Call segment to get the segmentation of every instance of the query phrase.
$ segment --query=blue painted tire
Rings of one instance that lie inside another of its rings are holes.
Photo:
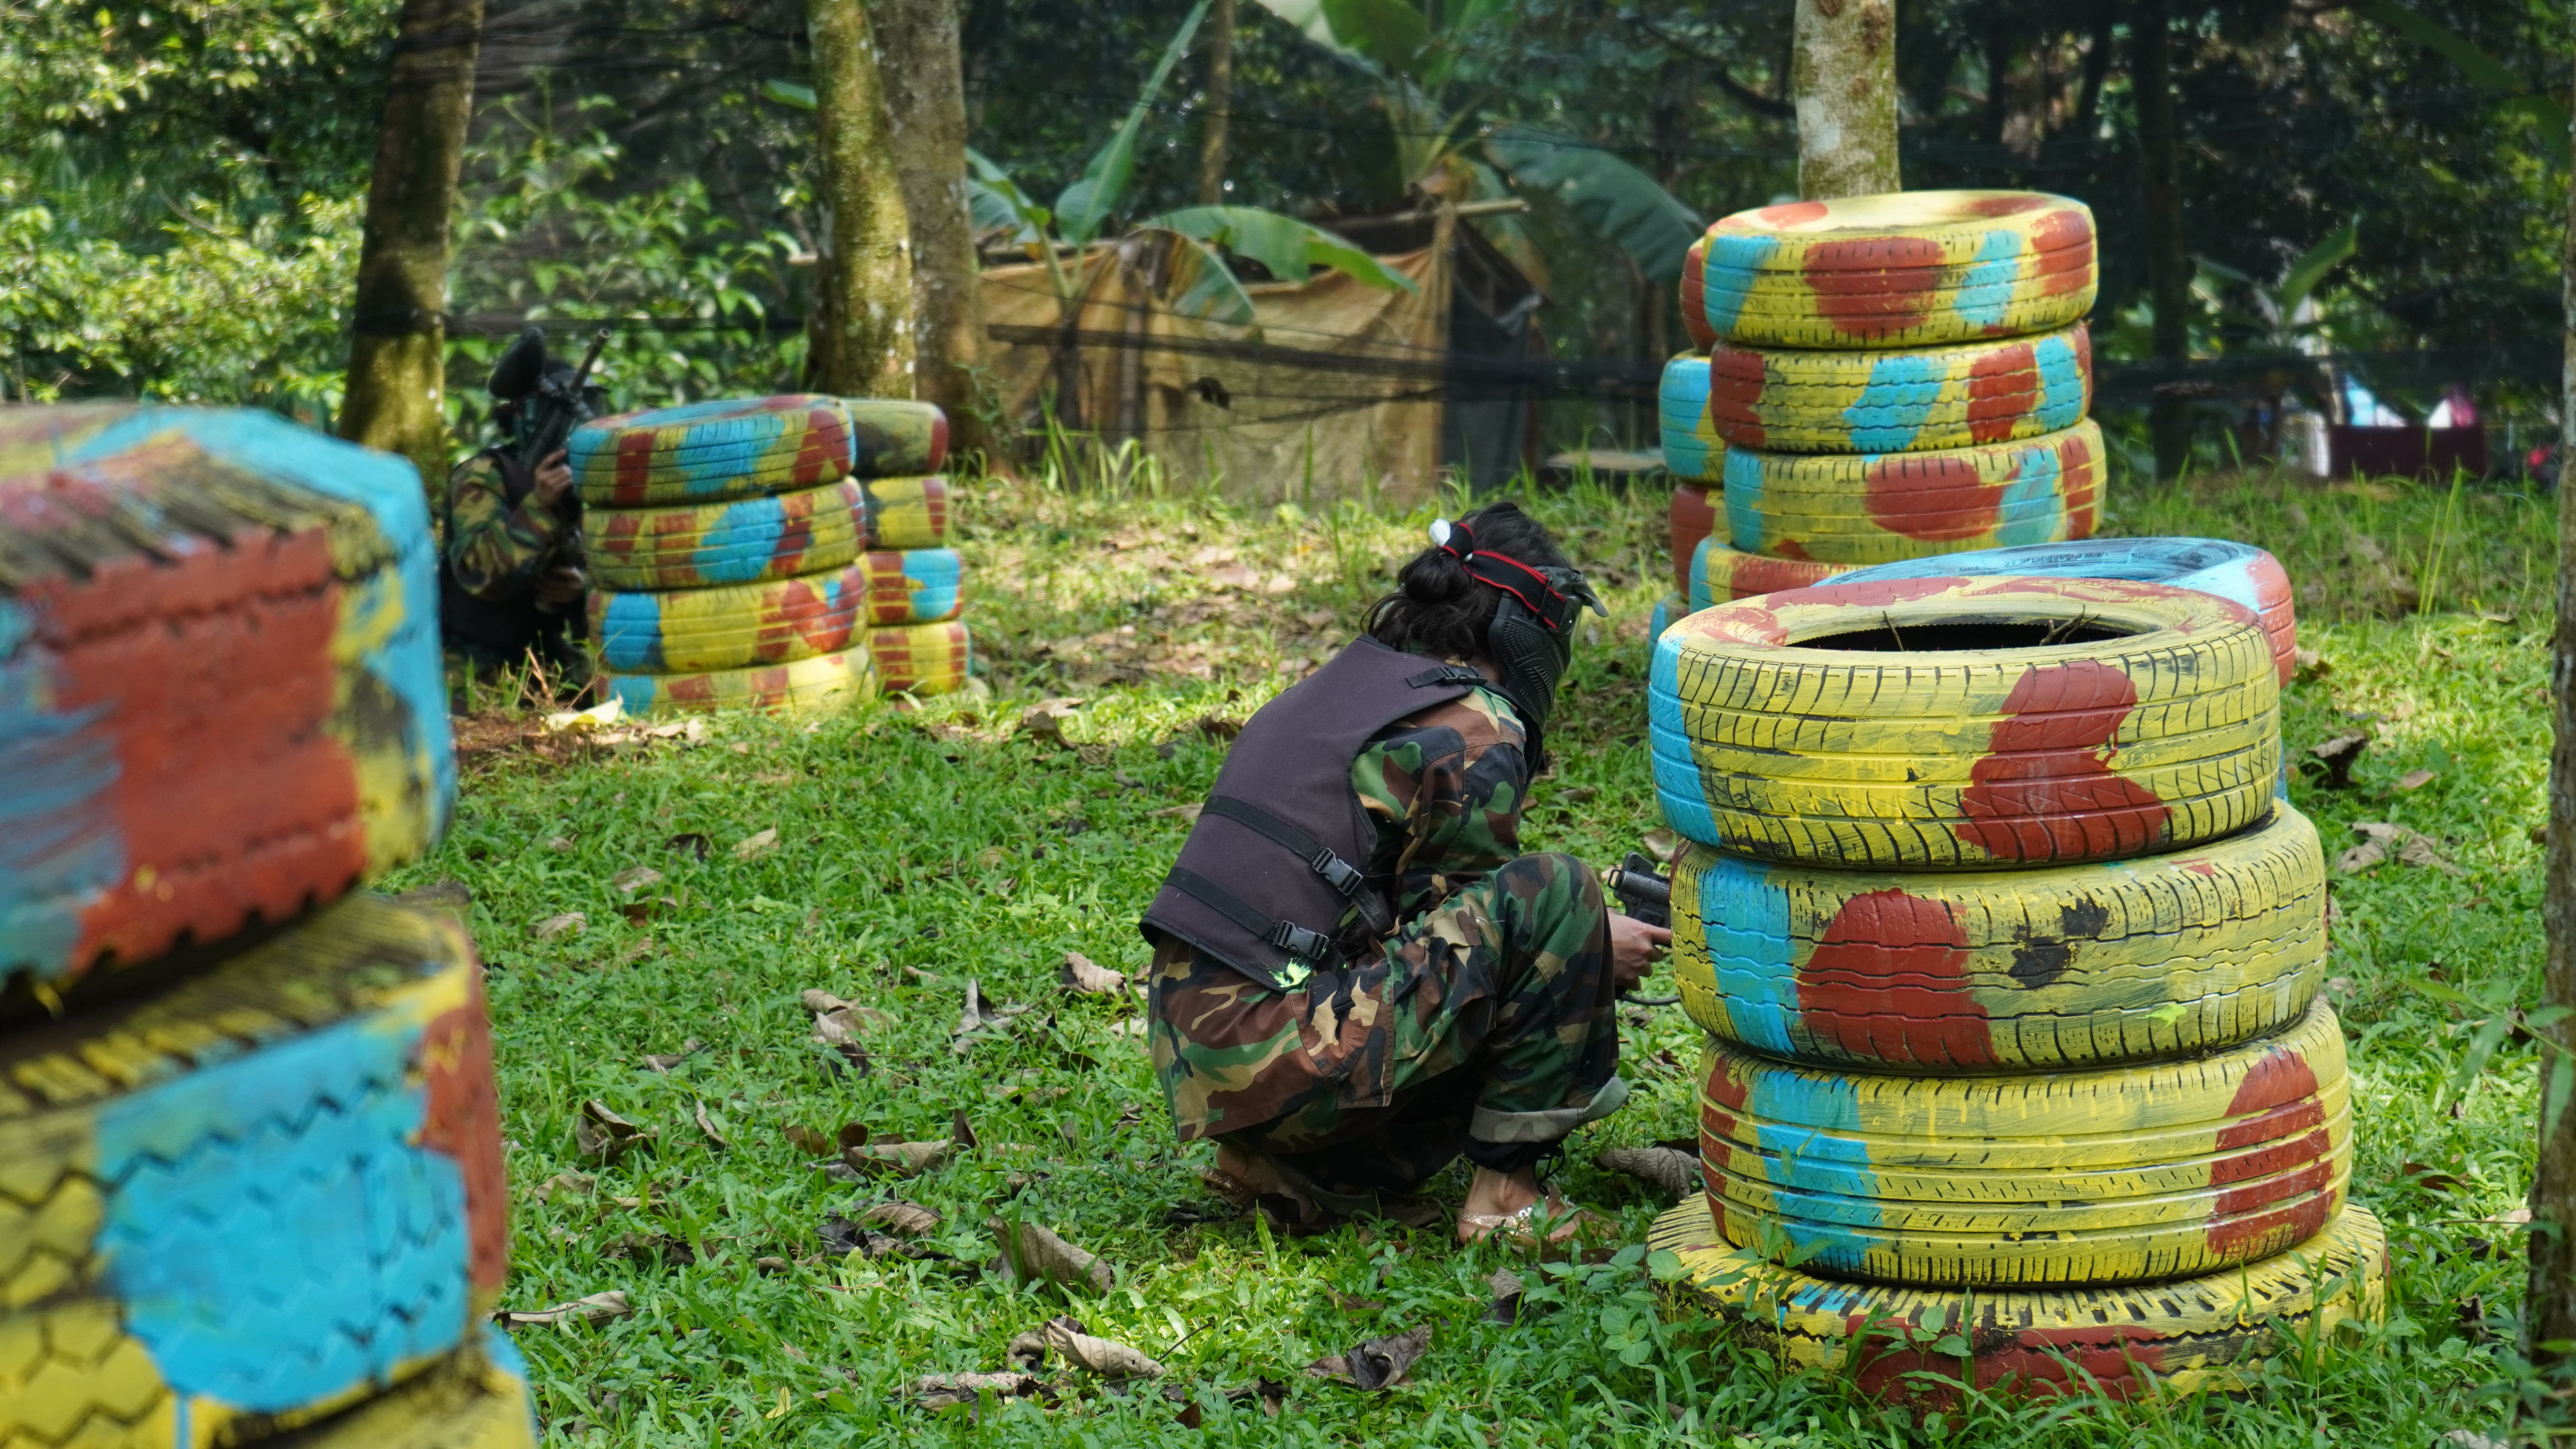
[[[1726,448],[1708,417],[1709,360],[1705,353],[1685,353],[1668,360],[1659,385],[1659,433],[1666,469],[1677,477],[1714,484],[1722,481]]]
[[[138,1449],[183,1449],[288,1429],[476,1352],[507,1267],[507,1204],[480,966],[458,920],[360,893],[119,1013],[78,1013],[29,1044],[0,1100],[0,1155],[11,1185],[0,1201],[0,1340],[25,1350],[0,1356],[0,1442],[66,1443],[65,1426],[118,1427],[112,1442]]]
[[[0,976],[23,971],[52,989],[161,955],[180,942],[215,943],[258,921],[281,922],[433,847],[448,819],[456,784],[439,636],[436,551],[420,479],[409,461],[327,437],[264,411],[117,406],[0,408],[0,945]]]
[[[2224,597],[2255,612],[2270,642],[2280,683],[2287,685],[2295,668],[2296,624],[2291,584],[2277,559],[2264,550],[2241,542],[2193,537],[2116,538],[1999,548],[1873,565],[1840,575],[1836,582],[1851,583],[1941,577],[2017,576],[2104,579],[2163,584]]]

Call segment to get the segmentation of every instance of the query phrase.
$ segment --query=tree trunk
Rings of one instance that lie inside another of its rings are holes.
[[[870,11],[877,30],[895,161],[910,227],[916,357],[915,395],[939,405],[949,415],[954,452],[990,454],[995,443],[979,409],[974,370],[985,357],[977,264],[966,186],[966,125],[958,0],[871,0]]]
[[[2147,266],[2153,311],[2152,355],[2175,370],[2187,359],[2191,266],[2186,245],[2181,191],[2179,126],[2171,84],[2169,22],[2163,0],[2142,3],[2132,32],[2132,75],[2139,115]],[[2151,427],[2158,477],[2178,477],[2188,460],[2191,438],[2185,399],[2177,392],[2160,389],[2151,408]]]
[[[1798,185],[1806,200],[1900,191],[1894,0],[1795,0],[1791,75],[1800,152]]]
[[[2576,187],[2572,187],[2562,262],[2565,321],[2559,490],[2560,564],[2552,675],[2555,733],[2548,792],[2549,817],[2545,864],[2543,912],[2547,940],[2543,984],[2543,1006],[2576,1006],[2576,509],[2565,502],[2576,482],[2576,386]],[[2528,1350],[2537,1361],[2556,1364],[2568,1356],[2543,1345],[2576,1341],[2576,1110],[2564,1110],[2554,1123],[2543,1120],[2533,1189],[2526,1318]],[[2558,1058],[2576,1043],[2576,1018],[2542,1026],[2538,1033],[2557,1049],[2541,1053],[2544,1073],[2559,1070]]]
[[[403,0],[393,67],[370,184],[355,291],[352,341],[339,436],[413,459],[428,486],[444,480],[449,443],[443,411],[444,319],[450,240],[449,227],[470,111],[483,11],[482,0]]]
[[[1208,66],[1205,85],[1206,100],[1199,171],[1198,200],[1203,205],[1223,204],[1233,70],[1235,31],[1235,0],[1216,0],[1207,19]]]
[[[876,45],[862,0],[805,0],[813,63],[821,199],[827,215],[818,262],[820,303],[808,371],[821,391],[846,396],[909,398],[915,394],[913,292],[909,221],[894,155]]]

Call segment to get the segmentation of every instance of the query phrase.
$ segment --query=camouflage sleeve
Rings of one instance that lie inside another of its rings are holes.
[[[481,598],[526,587],[564,542],[568,526],[532,494],[516,508],[510,507],[499,468],[488,455],[477,454],[451,477],[446,554],[460,588]]]
[[[1508,703],[1493,691],[1479,689],[1458,700],[1417,713],[1380,732],[1355,758],[1352,783],[1380,829],[1371,872],[1393,876],[1399,917],[1410,918],[1519,855],[1518,829],[1529,777],[1522,725]]]

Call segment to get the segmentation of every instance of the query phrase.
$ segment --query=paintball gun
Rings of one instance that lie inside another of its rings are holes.
[[[1669,877],[1657,873],[1652,859],[1631,850],[1620,865],[1606,873],[1605,882],[1623,913],[1644,924],[1668,930],[1671,925],[1671,885]],[[1645,1006],[1671,1005],[1681,1000],[1678,996],[1658,997],[1630,996],[1623,999],[1631,1004]]]
[[[596,405],[587,381],[611,332],[604,327],[597,332],[577,370],[549,365],[543,329],[532,325],[526,328],[496,363],[487,387],[495,400],[517,404],[517,455],[528,468],[535,469],[565,444],[572,429],[595,415]]]

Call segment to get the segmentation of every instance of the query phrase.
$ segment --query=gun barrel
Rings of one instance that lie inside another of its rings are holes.
[[[1670,886],[1668,881],[1652,874],[1622,867],[1609,871],[1609,885],[1614,894],[1627,898],[1651,902],[1669,907],[1670,901]]]

